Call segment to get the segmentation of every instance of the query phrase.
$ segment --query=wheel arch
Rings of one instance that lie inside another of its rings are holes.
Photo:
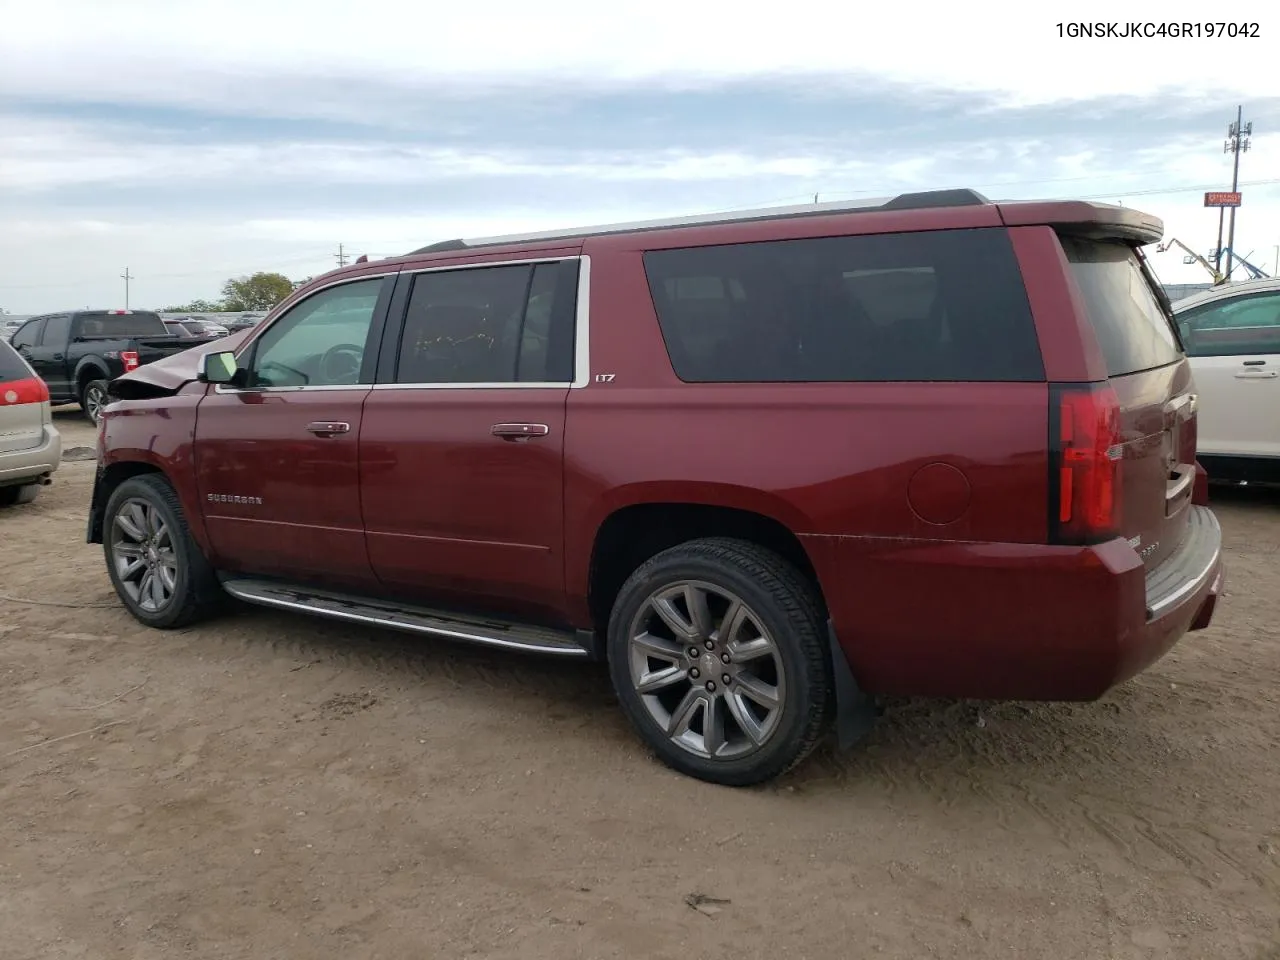
[[[711,537],[738,539],[765,547],[785,558],[812,584],[825,605],[819,570],[794,528],[773,514],[700,498],[692,500],[637,500],[615,508],[600,520],[592,540],[583,591],[591,621],[596,630],[605,630],[614,601],[627,576],[651,557],[678,544]]]
[[[76,394],[77,398],[82,394],[85,386],[91,381],[100,379],[109,380],[110,374],[104,361],[94,356],[90,356],[81,359],[76,368],[75,372]]]

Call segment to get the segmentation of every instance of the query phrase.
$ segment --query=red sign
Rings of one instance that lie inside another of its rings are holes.
[[[1241,192],[1206,192],[1204,196],[1204,207],[1237,207],[1241,206],[1242,196]]]

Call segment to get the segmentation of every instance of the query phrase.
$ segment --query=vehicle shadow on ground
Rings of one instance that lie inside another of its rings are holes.
[[[1141,768],[1167,762],[1177,752],[1159,724],[1170,708],[1158,694],[1168,683],[1137,680],[1123,685],[1095,703],[1031,703],[899,699],[883,702],[884,712],[869,737],[849,750],[839,750],[830,738],[798,769],[762,790],[846,790],[857,784],[936,786],[936,781],[961,779],[973,788],[975,803],[984,795],[983,783],[1042,781],[1046,784],[1089,777],[1092,769],[1111,782],[1129,766],[1135,784],[1147,779]],[[469,707],[528,717],[531,730],[550,717],[584,731],[593,741],[590,748],[632,750],[637,742],[617,703],[606,665],[525,655],[329,622],[300,621],[297,616],[255,608],[240,608],[218,623],[216,635],[251,647],[266,647],[297,660],[291,671],[323,664],[349,672],[353,686],[395,686],[409,696],[469,698]]]

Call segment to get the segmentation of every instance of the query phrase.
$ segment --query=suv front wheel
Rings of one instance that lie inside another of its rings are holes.
[[[164,629],[183,627],[213,613],[225,597],[209,563],[190,533],[178,498],[170,483],[160,474],[147,474],[124,481],[110,496],[104,513],[103,544],[109,575],[116,592],[131,614],[144,625]]]
[[[657,554],[634,572],[621,589],[611,615],[608,636],[612,680],[626,714],[648,745],[672,768],[703,780],[730,786],[747,786],[777,777],[802,761],[823,736],[834,710],[832,676],[824,640],[822,607],[814,587],[784,558],[751,542],[717,538],[692,541]]]

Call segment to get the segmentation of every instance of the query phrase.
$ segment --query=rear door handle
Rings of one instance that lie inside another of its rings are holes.
[[[500,423],[492,426],[491,431],[492,435],[507,440],[514,441],[544,437],[549,434],[549,428],[547,424],[529,423]]]
[[[1241,379],[1273,379],[1280,375],[1277,371],[1271,371],[1252,369],[1236,373],[1234,378]]]
[[[321,437],[330,437],[347,433],[350,431],[350,424],[346,422],[326,421],[319,421],[308,424],[306,428],[310,432]]]

